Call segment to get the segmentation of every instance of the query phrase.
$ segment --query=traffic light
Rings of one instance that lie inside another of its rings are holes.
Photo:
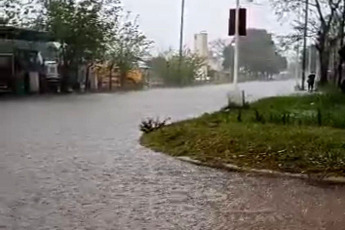
[[[246,36],[246,9],[244,8],[240,8],[239,11],[239,35],[242,36]],[[228,35],[231,36],[235,35],[235,27],[236,13],[236,9],[230,9],[229,27]]]

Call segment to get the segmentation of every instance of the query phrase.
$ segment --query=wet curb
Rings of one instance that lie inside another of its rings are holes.
[[[245,167],[240,167],[236,165],[230,164],[221,164],[216,166],[218,168],[224,169],[230,171],[243,172],[250,173],[254,173],[262,175],[285,177],[305,180],[317,182],[336,184],[340,184],[345,185],[345,177],[325,177],[318,175],[309,174],[293,173],[280,172],[278,171],[263,169],[256,169]],[[176,157],[178,160],[196,165],[210,167],[215,167],[215,165],[210,164],[202,162],[198,160],[193,159],[189,157],[184,156],[182,157]]]

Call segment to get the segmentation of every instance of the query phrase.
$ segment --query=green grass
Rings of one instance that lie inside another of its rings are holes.
[[[173,124],[148,134],[144,134],[141,139],[141,143],[149,148],[175,156],[188,156],[202,161],[212,165],[219,165],[219,163],[228,163],[260,169],[268,169],[298,173],[312,173],[328,175],[340,175],[345,176],[345,128],[345,111],[345,96],[341,94],[330,94],[318,95],[314,95],[267,98],[251,104],[249,109],[232,109],[211,114],[206,114],[198,118]]]
[[[263,99],[256,102],[251,105],[252,110],[257,110],[264,118],[266,122],[275,123],[283,123],[283,117],[285,113],[286,123],[289,123],[303,125],[308,125],[329,126],[337,128],[345,128],[345,95],[338,93],[330,93],[328,94],[315,94],[303,96],[293,96],[269,98]],[[244,114],[248,116],[254,116],[249,113],[254,113],[247,110]]]

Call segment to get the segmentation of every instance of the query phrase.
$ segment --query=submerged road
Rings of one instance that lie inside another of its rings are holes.
[[[142,118],[154,116],[171,117],[175,120],[188,118],[219,109],[226,101],[226,95],[229,85],[219,85],[177,89],[157,89],[145,91],[114,94],[77,95],[48,97],[35,97],[23,99],[9,99],[0,101],[0,229],[27,230],[41,230],[54,229],[69,230],[76,229],[80,230],[193,229],[228,230],[269,229],[325,229],[336,230],[345,228],[345,187],[312,185],[304,181],[284,178],[260,177],[244,173],[232,173],[196,166],[181,162],[163,154],[153,152],[140,146],[138,142],[140,135],[138,126]],[[294,84],[293,80],[283,82],[261,82],[241,84],[241,88],[245,89],[250,100],[257,98],[292,93]]]

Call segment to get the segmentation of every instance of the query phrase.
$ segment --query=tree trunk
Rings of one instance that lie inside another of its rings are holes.
[[[332,79],[335,86],[337,83],[337,79],[338,73],[337,69],[338,67],[336,59],[337,61],[337,46],[335,46],[333,50],[333,77],[332,75],[333,79]]]
[[[62,48],[62,57],[61,72],[62,76],[60,88],[61,88],[61,91],[66,93],[68,91],[69,81],[69,70],[70,66],[67,60],[68,60],[66,53],[64,48]]]
[[[321,51],[319,56],[320,58],[320,70],[321,74],[320,79],[320,84],[323,85],[327,84],[328,80],[328,76],[329,58],[329,52],[325,51]]]
[[[342,63],[343,63],[342,59],[339,59],[338,70],[338,86],[340,87],[341,86],[342,78],[342,70],[343,72]]]
[[[62,69],[62,71],[61,88],[62,92],[68,92],[69,82],[69,67],[67,63],[68,62],[64,62],[61,69]]]
[[[121,71],[120,78],[120,82],[121,88],[124,88],[125,87],[125,83],[127,75],[127,72],[123,71]]]
[[[327,45],[327,36],[326,32],[328,32],[328,29],[324,26],[322,26],[321,32],[318,33],[318,39],[317,37],[318,43],[317,48],[319,53],[320,71],[320,84],[323,85],[327,84],[328,80],[328,73],[329,63],[330,53],[329,48]]]
[[[111,66],[109,70],[109,91],[112,91],[112,74],[113,66]]]
[[[90,88],[91,84],[90,77],[91,72],[90,70],[93,64],[88,64],[86,68],[86,76],[85,85],[85,89],[86,91],[90,90],[91,86]]]

